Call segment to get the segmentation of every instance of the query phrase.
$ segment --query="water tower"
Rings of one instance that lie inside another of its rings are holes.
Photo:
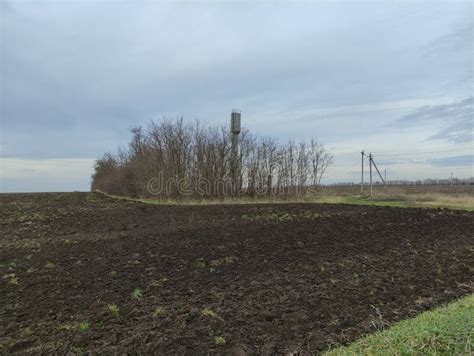
[[[231,175],[234,183],[237,188],[238,184],[237,185],[238,178],[237,174],[238,168],[238,136],[241,131],[241,113],[239,110],[233,109],[231,116],[231,122],[232,144],[231,171],[232,169]]]

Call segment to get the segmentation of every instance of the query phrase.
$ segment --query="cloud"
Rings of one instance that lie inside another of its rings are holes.
[[[448,104],[440,105],[424,106],[415,110],[399,119],[397,123],[405,125],[424,125],[441,126],[436,134],[431,135],[427,138],[430,140],[444,140],[455,143],[463,143],[472,141],[473,129],[474,107],[474,97],[470,97],[459,101]]]
[[[5,13],[8,12],[13,12],[14,10],[10,2],[11,1],[6,0],[2,0],[1,2],[0,0],[0,10]]]
[[[436,134],[429,137],[428,139],[435,140],[444,140],[449,142],[458,143],[464,143],[473,142],[473,118],[467,117],[442,129]]]
[[[381,166],[395,165],[398,164],[403,163],[403,161],[399,160],[382,159],[378,161],[377,164]]]
[[[447,55],[445,53],[454,53],[462,51],[470,51],[472,54],[474,37],[474,23],[472,22],[472,18],[468,18],[460,23],[457,28],[446,34],[430,42],[425,48],[425,55],[427,59],[431,59],[435,57]],[[470,12],[474,11],[472,3],[470,3],[471,8]]]
[[[437,120],[441,119],[446,120],[462,120],[468,117],[472,117],[474,106],[474,97],[470,97],[463,100],[449,104],[441,105],[424,106],[415,110],[411,113],[400,118],[399,122],[403,123],[416,124],[416,123]]]
[[[441,158],[436,158],[428,160],[427,162],[435,166],[442,167],[448,167],[467,166],[472,167],[474,162],[474,156],[472,155],[459,155],[461,156],[456,156]]]

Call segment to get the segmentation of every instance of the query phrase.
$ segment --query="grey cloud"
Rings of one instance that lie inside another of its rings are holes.
[[[472,118],[474,106],[474,97],[470,97],[450,104],[429,106],[425,106],[415,110],[399,119],[399,123],[417,124],[421,122],[428,122],[441,119],[444,120],[453,120],[451,121],[463,120],[466,118]]]
[[[0,10],[5,13],[8,12],[12,12],[14,11],[12,6],[8,0],[3,0],[1,1],[0,2]]]
[[[471,166],[472,168],[474,161],[474,156],[472,155],[461,155],[459,156],[455,156],[442,158],[438,158],[427,160],[427,163],[429,163],[436,166],[444,167],[465,166]]]
[[[401,124],[418,125],[440,125],[441,127],[437,133],[428,137],[429,140],[446,140],[455,143],[463,143],[472,141],[474,113],[474,97],[470,97],[463,100],[444,105],[424,106],[404,116],[397,121]]]
[[[407,160],[403,161],[404,160],[394,160],[384,159],[380,159],[376,164],[381,166],[394,165],[402,163],[406,163]]]
[[[470,117],[464,118],[461,120],[440,130],[437,134],[431,136],[427,139],[434,140],[446,140],[450,142],[457,143],[464,143],[473,142],[473,129],[474,127],[472,113]]]
[[[455,53],[461,51],[473,51],[474,33],[474,25],[471,18],[468,20],[461,24],[456,29],[449,33],[442,36],[431,42],[426,46],[424,55],[429,59],[448,53]],[[472,7],[472,3],[470,3],[471,9],[471,14],[474,10]]]

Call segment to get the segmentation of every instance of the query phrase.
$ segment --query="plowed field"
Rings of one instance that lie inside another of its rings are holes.
[[[0,353],[81,352],[110,353],[114,352],[184,354],[229,353],[261,353],[266,354],[302,351],[318,352],[337,344],[346,344],[365,334],[384,328],[395,322],[472,292],[474,277],[474,213],[436,209],[413,209],[327,204],[278,204],[186,206],[152,205],[113,199],[94,193],[47,193],[41,194],[1,194],[0,200]]]

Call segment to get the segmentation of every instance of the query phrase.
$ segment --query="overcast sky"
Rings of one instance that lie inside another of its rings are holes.
[[[1,110],[0,159],[1,191],[53,191],[88,190],[94,159],[129,142],[129,127],[145,123],[154,118],[183,116],[188,120],[198,118],[210,123],[228,123],[232,108],[241,109],[243,125],[254,132],[286,140],[316,137],[335,153],[336,165],[329,170],[325,183],[360,180],[360,150],[373,151],[375,160],[391,179],[446,178],[452,173],[459,178],[473,177],[474,57],[474,10],[472,1],[420,2],[413,1],[325,2],[256,1],[242,2],[76,1],[0,1],[1,51],[0,64]]]

